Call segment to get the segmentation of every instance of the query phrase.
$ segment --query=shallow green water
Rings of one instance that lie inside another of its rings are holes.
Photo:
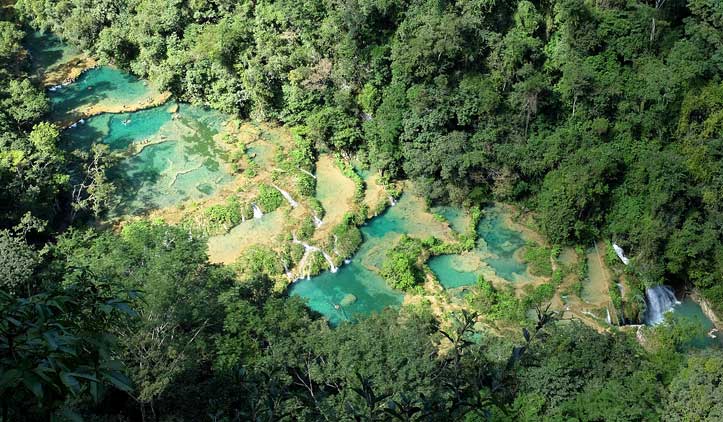
[[[450,225],[452,229],[459,233],[463,233],[466,231],[469,224],[469,218],[462,209],[456,207],[448,206],[440,206],[432,209],[432,213],[433,212],[442,216],[447,220]]]
[[[168,112],[168,105],[131,113],[103,114],[90,118],[87,122],[68,129],[63,133],[67,148],[88,149],[92,143],[101,142],[107,144],[114,150],[126,150],[129,155],[110,172],[121,193],[121,199],[117,214],[133,214],[177,204],[190,199],[200,199],[214,193],[218,186],[231,181],[232,177],[222,163],[226,155],[213,139],[226,118],[223,114],[197,107],[181,104],[175,114]]]
[[[325,272],[315,277],[297,281],[290,289],[289,294],[300,296],[307,300],[309,307],[327,317],[332,324],[337,324],[342,321],[353,320],[355,316],[378,312],[389,306],[398,306],[402,303],[403,295],[389,288],[384,280],[375,273],[367,269],[359,261],[359,257],[355,256],[351,263],[343,266],[335,273]],[[351,294],[357,299],[351,304],[342,305],[344,298]]]
[[[470,271],[464,269],[463,263],[459,263],[459,255],[442,255],[431,258],[428,263],[429,267],[435,274],[442,285],[447,289],[451,289],[464,286],[475,285],[477,278],[477,274],[474,270]]]
[[[249,219],[235,226],[227,233],[220,235],[208,237],[208,252],[211,262],[229,264],[234,263],[245,249],[254,244],[266,244],[273,245],[276,241],[276,237],[281,231],[287,218],[286,214],[279,209],[275,211],[265,214],[259,219]]]
[[[494,207],[489,207],[484,210],[484,215],[477,228],[479,239],[475,250],[463,255],[444,255],[431,258],[428,263],[429,267],[435,274],[442,285],[447,289],[451,289],[463,286],[474,285],[483,266],[487,265],[500,277],[508,281],[513,282],[525,280],[527,276],[527,264],[521,261],[515,253],[525,245],[525,240],[520,232],[515,231],[507,226],[501,209]],[[464,216],[461,212],[451,212],[447,210],[448,216],[445,217],[451,222]]]
[[[37,31],[28,31],[24,43],[31,55],[31,61],[34,70],[43,69],[48,69],[61,64],[66,63],[74,56],[80,53],[78,50],[64,43],[55,35],[51,33],[44,33]]]
[[[396,206],[389,208],[386,212],[370,221],[360,229],[364,237],[364,242],[349,264],[342,266],[337,273],[325,272],[310,279],[297,281],[290,289],[288,293],[306,298],[310,308],[324,315],[334,324],[344,320],[351,320],[356,315],[380,311],[389,306],[399,306],[403,300],[403,294],[390,288],[386,283],[373,269],[378,269],[382,264],[388,251],[403,233],[421,237],[434,233],[423,220],[419,201],[409,195],[403,195]],[[349,293],[357,297],[354,303],[345,306],[340,303]]]
[[[691,319],[702,326],[705,334],[694,338],[690,345],[697,348],[703,348],[713,346],[723,347],[723,333],[719,332],[715,333],[716,338],[710,338],[707,334],[714,326],[714,325],[703,312],[699,304],[687,296],[682,302],[673,308],[675,313],[676,314],[682,317]]]
[[[483,247],[493,255],[484,259],[494,270],[497,275],[509,281],[517,281],[524,277],[527,271],[527,264],[518,259],[515,254],[519,249],[525,245],[525,241],[521,233],[511,229],[504,222],[503,216],[498,208],[494,207],[485,209],[485,213],[478,227],[477,231],[481,239],[484,242]]]
[[[440,236],[441,232],[430,225],[428,220],[422,218],[423,204],[408,195],[403,195],[396,206],[390,208],[383,214],[373,219],[361,228],[364,238],[364,242],[350,264],[343,266],[336,274],[326,272],[310,279],[297,281],[290,289],[290,294],[301,296],[308,300],[310,307],[326,316],[332,323],[352,319],[355,314],[379,311],[388,306],[395,306],[402,302],[403,295],[389,288],[384,281],[372,270],[380,268],[389,249],[394,245],[397,238],[405,233],[417,237]],[[499,209],[493,206],[485,210],[485,216],[479,226],[480,240],[476,250],[469,254],[432,257],[428,264],[445,288],[452,289],[475,284],[480,270],[485,262],[500,276],[511,281],[517,281],[526,275],[527,265],[516,258],[515,252],[525,244],[522,234],[507,227]],[[352,305],[342,306],[341,302],[347,294],[352,294],[358,299]]]
[[[74,110],[92,105],[102,107],[106,106],[111,107],[134,104],[151,98],[156,92],[145,82],[127,73],[111,67],[103,66],[85,72],[73,83],[62,87],[49,93],[52,106],[52,113],[56,118],[64,116]]]
[[[586,257],[588,264],[588,276],[582,282],[582,286],[581,299],[588,303],[595,304],[600,304],[609,301],[608,283],[609,278],[598,249],[594,247],[586,250]]]

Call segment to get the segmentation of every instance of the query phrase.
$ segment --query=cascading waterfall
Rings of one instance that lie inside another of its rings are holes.
[[[612,244],[613,248],[615,252],[620,259],[625,265],[629,265],[629,258],[625,256],[624,250],[618,245],[614,243]]]
[[[611,315],[609,309],[610,308],[606,308],[606,320],[608,324],[612,325],[612,320]]]
[[[330,267],[330,271],[335,274],[338,270],[338,269],[334,264],[332,258],[327,253],[322,250],[319,249],[326,260]]]
[[[289,203],[292,207],[292,208],[296,208],[299,204],[294,200],[288,192],[284,190],[277,186],[277,185],[273,184],[272,186],[278,190],[282,195]]]
[[[299,167],[298,169],[302,172],[310,176],[315,179],[317,179],[317,176],[310,172],[304,169]]]
[[[397,201],[393,196],[389,195],[388,197],[390,205],[393,206],[395,206],[397,203]]]
[[[329,266],[332,273],[336,273],[338,271],[338,267],[336,267],[330,255],[329,256],[326,252],[315,246],[310,245],[305,242],[298,240],[294,234],[292,239],[293,243],[299,244],[303,246],[305,250],[304,255],[300,261],[300,263],[305,261],[308,254],[312,252],[320,252],[323,256],[327,262]]]
[[[258,219],[262,218],[263,214],[262,210],[255,204],[252,204],[253,213],[253,217],[254,219]]]
[[[293,281],[293,275],[289,268],[288,267],[286,260],[280,257],[279,256],[280,262],[281,262],[285,272],[285,276],[286,275],[288,279]]]
[[[313,220],[316,228],[320,227],[323,223],[323,222],[315,213],[313,216]]]
[[[646,289],[645,295],[646,297],[646,310],[644,316],[644,321],[646,325],[657,325],[663,321],[665,313],[672,310],[675,304],[681,303],[677,300],[673,291],[669,286],[661,285]]]

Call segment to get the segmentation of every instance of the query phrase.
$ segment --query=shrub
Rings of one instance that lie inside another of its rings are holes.
[[[284,199],[280,192],[275,188],[265,184],[259,185],[259,194],[256,200],[257,205],[260,207],[263,212],[267,213],[275,210],[283,204]]]
[[[552,268],[550,256],[551,256],[551,250],[545,246],[537,245],[533,243],[528,243],[525,249],[524,258],[528,263],[530,268],[530,273],[537,276],[544,276],[548,277],[552,275]]]
[[[423,255],[424,250],[422,241],[403,235],[392,249],[387,254],[386,259],[383,264],[380,274],[392,288],[406,291],[411,289],[424,280],[424,273],[418,264],[419,257]]]

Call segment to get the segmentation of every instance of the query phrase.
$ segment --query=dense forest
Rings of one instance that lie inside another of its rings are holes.
[[[688,344],[697,327],[673,317],[651,330],[643,348],[629,332],[601,332],[548,310],[544,302],[530,303],[537,320],[503,333],[480,330],[476,313],[459,312],[443,325],[424,306],[408,306],[333,327],[296,298],[274,292],[263,261],[251,263],[244,272],[209,263],[203,239],[161,222],[138,221],[113,232],[85,223],[105,210],[114,189],[105,172],[112,157],[101,147],[78,156],[60,149],[60,130],[47,120],[51,105],[46,93],[34,78],[24,40],[29,30],[48,30],[100,60],[148,80],[182,100],[246,118],[272,121],[302,129],[315,146],[366,162],[390,181],[409,179],[433,202],[475,206],[486,201],[509,202],[533,213],[541,231],[552,245],[577,245],[604,238],[623,246],[630,256],[629,277],[644,287],[663,283],[697,289],[720,314],[723,307],[723,2],[716,0],[489,0],[453,1],[369,0],[234,1],[230,0],[23,0],[3,3],[0,46],[0,420],[186,421],[287,420],[723,420],[723,356],[719,350],[697,350]]]

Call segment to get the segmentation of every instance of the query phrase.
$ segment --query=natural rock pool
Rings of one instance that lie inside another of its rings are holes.
[[[404,194],[396,205],[390,208],[381,215],[374,218],[361,228],[364,239],[362,246],[349,263],[343,266],[335,273],[325,272],[315,277],[296,281],[288,292],[293,295],[298,295],[308,300],[310,308],[324,315],[333,323],[352,319],[355,314],[365,314],[374,311],[378,312],[389,306],[399,306],[403,300],[403,294],[389,287],[383,279],[374,271],[380,268],[387,252],[402,234],[407,234],[420,237],[434,235],[447,238],[449,234],[446,224],[437,221],[429,214],[425,212],[421,199],[410,194]]]
[[[50,87],[48,91],[52,108],[50,118],[65,124],[69,121],[76,121],[63,131],[63,148],[70,150],[89,150],[94,143],[103,143],[124,157],[109,173],[120,192],[119,204],[112,215],[130,215],[179,204],[185,201],[200,199],[213,194],[219,186],[233,180],[225,164],[226,152],[214,138],[221,130],[229,116],[209,109],[170,102],[150,108],[156,101],[164,102],[168,95],[160,93],[146,82],[115,68],[103,66],[87,70],[74,82]],[[80,53],[64,44],[52,34],[31,33],[29,43],[34,64],[40,71],[74,64]]]
[[[397,204],[381,215],[374,218],[361,228],[364,238],[364,242],[349,264],[345,265],[336,273],[325,272],[315,277],[298,281],[290,288],[290,293],[307,299],[310,307],[324,315],[333,323],[352,319],[354,315],[378,311],[388,306],[398,306],[403,301],[403,294],[388,287],[385,282],[375,271],[380,268],[387,252],[402,234],[424,238],[432,235],[449,240],[451,233],[448,224],[437,221],[427,212],[421,199],[409,194],[404,194]],[[480,238],[476,251],[461,255],[441,255],[433,258],[427,263],[446,289],[475,284],[479,272],[485,268],[494,270],[500,277],[509,281],[527,280],[527,265],[519,259],[517,252],[525,243],[522,233],[514,230],[505,223],[504,211],[496,206],[486,209],[485,215],[478,227]],[[463,212],[444,210],[461,220]],[[344,299],[357,298],[353,303],[343,304]],[[461,227],[459,220],[457,226]]]
[[[95,141],[104,143],[114,150],[122,150],[127,155],[111,172],[114,181],[121,190],[121,202],[115,214],[122,215],[137,214],[160,208],[176,205],[189,200],[195,200],[212,195],[219,187],[233,179],[224,162],[226,155],[214,138],[228,117],[220,113],[190,105],[173,103],[134,112],[117,114],[105,113],[91,118],[63,132],[68,148],[88,149]]]
[[[162,94],[146,82],[115,68],[102,66],[85,71],[76,81],[67,85],[52,87],[49,93],[52,106],[52,118],[59,120],[70,119],[74,116],[82,117],[107,112],[115,113],[137,109],[151,104]]]
[[[56,120],[78,120],[63,132],[64,148],[87,150],[95,143],[103,143],[124,157],[109,173],[120,191],[120,204],[113,215],[117,216],[138,214],[209,197],[235,178],[226,164],[227,154],[217,137],[229,117],[209,109],[171,102],[153,106],[160,98],[157,90],[137,78],[111,67],[98,67],[85,71],[75,82],[51,89],[52,115]],[[459,208],[444,207],[431,210],[445,217],[446,223],[427,211],[422,198],[406,192],[394,206],[362,227],[364,242],[352,259],[335,273],[325,272],[313,278],[298,281],[290,287],[289,292],[307,299],[311,308],[323,314],[334,323],[403,303],[404,294],[390,288],[378,274],[387,253],[402,234],[423,238],[432,236],[448,241],[454,241],[454,231],[461,232],[466,229],[468,218]],[[491,271],[504,280],[515,281],[526,278],[527,266],[519,260],[517,251],[526,243],[521,234],[507,226],[501,209],[489,207],[478,227],[480,238],[476,250],[469,254],[434,257],[428,264],[446,288],[474,284],[479,271]],[[216,262],[231,263],[243,247],[269,240],[287,218],[282,209],[258,219],[247,220],[223,235],[212,237],[209,242],[210,254]],[[320,233],[340,222],[354,194],[354,183],[343,175],[330,156],[322,156],[317,167],[317,198],[326,211]],[[279,139],[264,138],[248,144],[247,152],[260,167],[273,166]],[[72,50],[66,51],[61,44],[54,43],[44,53],[38,52],[40,59],[55,63],[71,60]],[[367,185],[376,187],[365,196],[364,203],[372,203],[387,194],[369,179]],[[379,176],[370,172],[364,176],[371,178]]]
[[[473,251],[460,255],[443,255],[431,258],[428,264],[442,285],[448,289],[464,286],[474,285],[479,274],[486,276],[492,274],[508,282],[530,281],[527,264],[520,259],[519,251],[527,243],[523,233],[513,229],[507,222],[505,212],[502,208],[495,206],[485,208],[483,216],[477,227],[478,239],[477,246]],[[452,225],[461,226],[459,214],[446,211],[446,217]]]

